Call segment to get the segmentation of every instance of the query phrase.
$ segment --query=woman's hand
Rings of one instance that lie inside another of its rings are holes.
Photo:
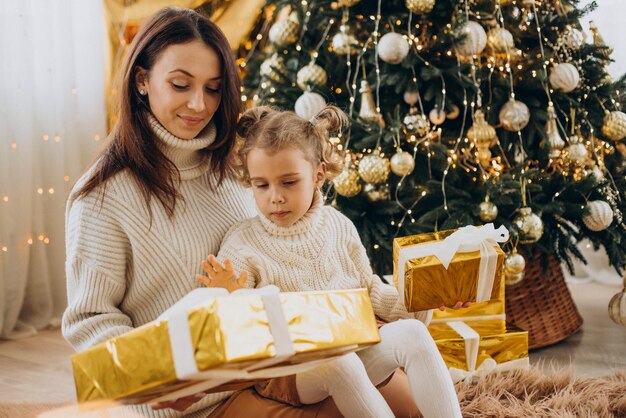
[[[449,307],[456,310],[457,309],[470,307],[473,304],[470,302],[465,302],[457,301],[455,305]],[[439,310],[442,311],[444,311],[446,307],[446,306],[442,304],[442,305],[439,306]]]
[[[230,260],[226,259],[223,266],[213,255],[209,255],[206,260],[202,261],[202,269],[207,273],[208,277],[201,275],[196,275],[196,280],[204,284],[205,286],[214,288],[218,287],[226,289],[230,292],[244,287],[247,280],[247,272],[242,272],[238,279],[233,269]]]

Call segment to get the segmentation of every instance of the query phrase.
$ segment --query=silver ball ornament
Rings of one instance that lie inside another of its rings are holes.
[[[563,159],[566,164],[582,166],[586,163],[588,155],[588,151],[583,143],[573,143],[566,147],[563,152]]]
[[[280,73],[285,73],[285,63],[283,58],[277,54],[273,54],[273,55],[263,61],[260,67],[259,71],[261,76],[276,81],[280,80],[281,76]]]
[[[413,172],[415,165],[415,161],[412,154],[408,152],[404,151],[397,151],[391,158],[390,163],[391,171],[396,175],[402,177],[410,174]]]
[[[532,212],[531,208],[527,207],[519,208],[518,214],[513,221],[519,232],[519,242],[523,244],[532,244],[538,241],[543,234],[543,229],[544,227],[543,222],[540,217]]]
[[[580,75],[576,67],[569,63],[564,63],[556,66],[551,73],[549,77],[549,82],[552,87],[565,93],[568,93],[576,89],[580,81]]]
[[[417,113],[417,109],[413,108],[408,115],[404,116],[403,122],[408,132],[414,132],[418,137],[422,137],[427,134],[430,129],[430,123],[427,117],[423,114]]]
[[[351,34],[344,31],[340,31],[332,37],[332,46],[333,50],[336,54],[341,56],[356,53],[357,51],[356,47],[358,43],[355,37]]]
[[[481,54],[487,43],[487,36],[485,31],[481,25],[474,21],[469,21],[459,28],[458,32],[461,39],[455,46],[457,54],[464,57],[470,57]]]

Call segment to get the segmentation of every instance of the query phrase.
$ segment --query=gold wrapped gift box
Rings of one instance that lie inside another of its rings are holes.
[[[428,328],[447,366],[451,369],[458,369],[468,371],[470,368],[469,364],[473,364],[475,369],[470,371],[480,370],[486,361],[493,362],[497,365],[493,370],[485,370],[486,373],[495,370],[505,370],[528,366],[528,333],[512,326],[501,320],[484,320],[461,322],[479,334],[478,348],[476,352],[476,358],[472,359],[467,358],[466,342],[465,338],[451,326],[456,322],[431,324]]]
[[[478,280],[481,257],[480,251],[457,252],[446,270],[438,257],[434,255],[408,259],[404,267],[404,294],[399,296],[404,298],[404,302],[408,311],[413,312],[436,308],[442,305],[453,306],[457,301],[468,302],[475,302],[478,294]],[[414,246],[426,245],[443,240],[457,230],[446,230],[437,232],[420,234],[394,239],[393,248],[394,276],[394,285],[400,289],[398,273],[398,265],[401,251]],[[504,253],[496,243],[493,247],[497,255],[496,272],[489,300],[504,300],[501,275],[504,258]],[[486,302],[480,302],[479,306],[470,308],[474,315],[478,315],[479,311],[504,313],[504,304],[496,303],[488,307]]]
[[[109,340],[73,356],[72,361],[78,402],[98,400],[116,400],[126,403],[143,403],[152,401],[166,394],[195,385],[198,381],[178,379],[170,340],[167,319],[149,323],[121,336]],[[278,364],[283,366],[317,360],[343,352],[352,351],[381,341],[367,289],[352,290],[282,293],[278,294],[295,354]],[[186,312],[197,370],[238,370],[253,369],[260,360],[276,357],[275,343],[262,297],[257,295],[240,295],[214,298]]]

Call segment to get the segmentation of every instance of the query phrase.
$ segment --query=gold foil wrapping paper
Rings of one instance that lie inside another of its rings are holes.
[[[155,321],[74,355],[72,359],[78,402],[108,399],[120,400],[126,403],[143,403],[196,382],[177,380],[169,338],[168,321]],[[367,289],[339,291],[280,293],[279,296],[295,352],[286,364],[303,362],[328,357],[343,348],[353,350],[381,341]],[[257,361],[275,356],[274,342],[261,297],[256,295],[218,297],[188,311],[188,319],[197,367],[201,371],[218,368],[242,368],[251,366]]]
[[[456,253],[447,269],[442,264],[437,257],[433,255],[408,260],[405,265],[404,284],[404,301],[409,312],[415,312],[430,309],[437,308],[441,305],[452,306],[458,301],[467,302],[476,300],[477,295],[478,275],[481,255],[479,251]],[[394,239],[393,251],[394,269],[394,285],[399,288],[397,273],[397,266],[401,249],[416,245],[427,245],[432,242],[444,240],[456,230],[448,230],[403,237]],[[494,281],[490,299],[499,299],[503,291],[501,276],[504,254],[497,243],[494,248],[498,255],[496,269],[496,277]],[[503,304],[491,307],[486,311],[503,310]],[[482,302],[481,308],[472,308],[480,310],[489,304]]]
[[[480,335],[478,357],[476,363],[477,368],[487,359],[491,358],[499,364],[528,357],[528,333],[505,323],[503,320],[486,320],[484,321],[469,321],[465,323]],[[445,323],[431,324],[428,328],[447,366],[460,369],[467,370],[467,362],[464,338]]]

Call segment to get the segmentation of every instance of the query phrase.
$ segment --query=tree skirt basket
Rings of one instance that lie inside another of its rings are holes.
[[[524,279],[518,284],[506,287],[506,311],[507,321],[528,332],[529,342],[529,349],[535,349],[556,343],[568,337],[580,329],[583,321],[567,287],[559,261],[551,254],[549,257],[548,270],[544,272],[541,263],[541,257],[535,256],[531,261],[527,260],[527,265]]]

